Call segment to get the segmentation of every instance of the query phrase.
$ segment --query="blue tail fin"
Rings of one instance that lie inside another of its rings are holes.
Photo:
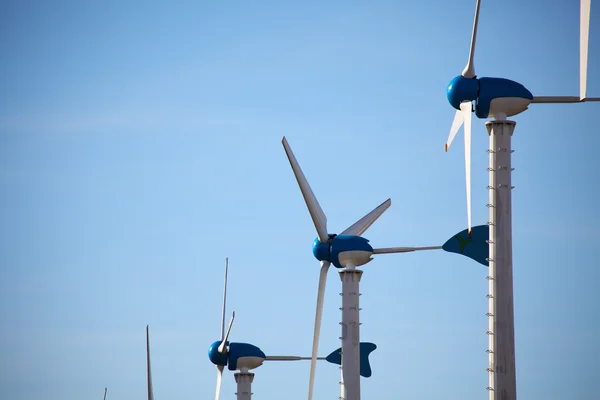
[[[368,357],[377,347],[374,343],[366,342],[360,342],[360,375],[366,378],[370,377],[372,373]],[[333,364],[341,365],[341,355],[343,349],[339,348],[333,352],[326,357],[326,361],[327,361]]]
[[[480,225],[472,228],[472,236],[469,238],[467,230],[464,230],[455,235],[446,242],[442,247],[444,251],[461,254],[478,262],[488,267],[489,264],[487,260],[489,256],[489,246],[487,242],[489,235],[489,225]]]

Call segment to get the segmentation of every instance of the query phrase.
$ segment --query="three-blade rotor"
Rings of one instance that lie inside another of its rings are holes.
[[[317,231],[319,242],[324,243],[328,243],[329,239],[327,228],[327,219],[310,186],[291,149],[285,137],[281,141],[299,186],[315,227]],[[330,261],[321,261],[321,268],[319,280],[313,339],[309,384],[309,392],[308,399],[312,400],[312,395],[313,391],[320,333],[327,274],[330,265]]]
[[[467,209],[468,231],[470,236],[472,223],[471,222],[471,137],[472,115],[473,110],[471,101],[465,101],[460,104],[460,110],[456,111],[445,148],[447,153],[451,144],[462,125],[464,124],[464,137],[465,159]],[[465,78],[476,78],[474,63],[474,57],[481,0],[476,0],[476,5],[468,61],[461,75]]]
[[[460,110],[456,111],[446,146],[446,151],[448,151],[451,144],[463,123],[464,123],[464,139],[465,161],[466,185],[467,209],[468,231],[470,237],[472,224],[471,219],[471,139],[472,117],[472,103],[468,101],[460,104]]]
[[[228,266],[228,258],[226,258],[226,263],[224,281],[224,290],[222,306],[221,333],[220,337],[221,343],[219,346],[217,351],[221,354],[228,355],[227,343],[232,326],[235,316],[235,312],[233,312],[229,323],[226,332],[225,329],[226,303],[227,284]],[[215,400],[219,400],[222,378],[222,374],[224,369],[224,365],[216,365],[217,373],[216,389],[215,396]]]

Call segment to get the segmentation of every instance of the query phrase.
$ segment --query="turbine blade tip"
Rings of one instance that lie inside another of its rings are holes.
[[[446,142],[445,147],[445,151],[448,152],[449,146]]]

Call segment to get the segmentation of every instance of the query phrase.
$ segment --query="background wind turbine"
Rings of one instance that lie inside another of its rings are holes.
[[[209,359],[217,368],[217,378],[215,400],[219,400],[222,377],[222,373],[226,365],[230,371],[239,371],[234,374],[237,385],[237,400],[251,400],[251,387],[255,373],[248,372],[262,365],[264,361],[292,361],[309,360],[311,357],[287,356],[268,356],[258,347],[252,344],[231,342],[228,341],[229,336],[235,316],[235,312],[233,313],[226,331],[225,330],[226,297],[228,266],[228,258],[226,258],[222,314],[221,335],[219,340],[212,343],[208,350]],[[366,377],[372,376],[368,356],[377,347],[372,343],[360,343],[361,352],[364,356],[364,360],[360,366],[360,373]],[[333,364],[341,365],[340,348],[325,357],[317,357],[318,360],[325,360]]]
[[[331,264],[340,269],[340,277],[342,281],[342,358],[343,389],[342,397],[346,400],[360,399],[360,357],[359,284],[363,272],[355,268],[370,263],[373,254],[400,253],[421,250],[441,249],[443,246],[372,248],[368,240],[360,236],[391,206],[391,198],[387,200],[338,235],[328,233],[326,217],[306,179],[285,137],[282,137],[282,143],[318,234],[313,243],[313,254],[321,264],[315,320],[308,398],[312,399],[317,356],[327,272]]]
[[[464,122],[464,132],[468,235],[471,235],[471,189],[470,180],[471,158],[471,112],[481,119],[495,118],[485,124],[490,138],[489,157],[489,204],[489,274],[487,278],[489,282],[489,313],[489,327],[487,333],[489,337],[488,383],[489,399],[515,400],[516,393],[512,261],[512,230],[511,185],[511,152],[511,139],[516,123],[505,118],[524,112],[531,103],[575,103],[600,100],[586,97],[588,46],[591,0],[580,0],[580,96],[534,96],[522,84],[503,78],[477,78],[474,66],[474,53],[478,24],[480,0],[477,0],[468,61],[461,75],[454,78],[447,87],[447,98],[456,111],[446,146],[446,152]]]

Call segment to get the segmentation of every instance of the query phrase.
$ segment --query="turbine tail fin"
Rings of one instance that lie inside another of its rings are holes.
[[[470,237],[467,229],[466,229],[452,236],[442,247],[442,249],[448,252],[460,254],[472,259],[485,266],[489,266],[489,246],[488,242],[489,236],[489,225],[480,225],[472,228],[471,235]]]
[[[360,342],[360,375],[366,378],[370,377],[372,375],[372,371],[370,366],[369,357],[370,353],[374,351],[377,347],[374,343],[368,342]],[[325,360],[333,364],[341,365],[342,359],[342,349],[338,348],[327,356]]]

